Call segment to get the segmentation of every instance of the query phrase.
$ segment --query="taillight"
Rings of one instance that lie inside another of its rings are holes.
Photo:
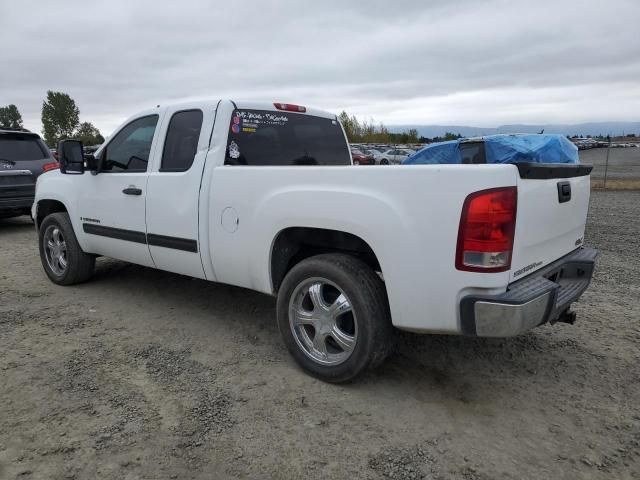
[[[456,269],[465,271],[480,272],[500,272],[510,270],[516,219],[517,199],[517,187],[506,187],[485,190],[473,193],[466,198],[463,206],[459,228],[456,257]]]
[[[42,168],[43,172],[47,172],[51,170],[58,169],[59,167],[59,163],[57,162],[51,162],[43,165]]]
[[[295,112],[304,113],[306,112],[306,107],[298,105],[281,103],[274,103],[275,108],[279,110]]]

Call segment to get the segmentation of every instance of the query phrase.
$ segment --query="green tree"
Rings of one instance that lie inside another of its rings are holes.
[[[88,122],[82,122],[74,134],[74,138],[82,141],[84,145],[89,146],[102,144],[104,142],[104,138],[99,131],[92,123]]]
[[[338,117],[344,129],[350,143],[357,143],[361,142],[366,143],[418,143],[419,138],[417,129],[411,129],[398,133],[390,133],[385,125],[381,123],[376,125],[374,119],[360,122],[355,115],[350,116],[343,110]]]
[[[355,141],[354,136],[355,133],[351,119],[348,114],[343,110],[338,117],[338,118],[344,129],[347,137],[350,142]]]
[[[454,134],[450,132],[446,132],[443,138],[444,138],[445,141],[454,140],[461,138],[462,138],[462,135],[460,133],[456,134]]]
[[[390,143],[391,139],[390,134],[387,128],[384,124],[380,123],[378,130],[376,135],[375,142],[382,143]]]
[[[23,128],[23,120],[20,113],[18,109],[15,104],[11,104],[4,107],[0,107],[0,127],[9,128]]]
[[[42,106],[42,114],[41,118],[43,126],[43,133],[45,141],[50,147],[55,147],[60,139],[72,137],[74,130],[78,127],[79,121],[79,110],[74,101],[68,94],[61,92],[47,91],[47,97]]]

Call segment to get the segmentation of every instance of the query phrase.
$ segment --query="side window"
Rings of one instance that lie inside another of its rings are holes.
[[[203,114],[201,110],[189,110],[175,113],[172,117],[167,130],[160,170],[162,172],[180,172],[187,171],[191,166],[195,158],[203,120]]]
[[[117,134],[113,138],[109,143],[103,153],[101,171],[112,172],[146,172],[151,146],[155,131],[158,119],[158,115],[151,115],[149,116],[140,118],[133,121],[126,126]]]

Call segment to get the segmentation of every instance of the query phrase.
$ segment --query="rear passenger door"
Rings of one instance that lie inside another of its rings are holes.
[[[157,268],[204,279],[205,277],[200,257],[200,250],[198,230],[199,224],[198,211],[200,186],[216,107],[214,103],[210,109],[200,107],[191,109],[169,109],[165,114],[159,137],[164,140],[158,149],[148,181],[146,210],[147,238],[152,258]]]

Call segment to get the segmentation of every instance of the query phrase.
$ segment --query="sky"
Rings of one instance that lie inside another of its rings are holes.
[[[146,0],[70,1],[0,0],[0,105],[17,104],[27,128],[40,132],[40,112],[47,90],[65,91],[78,103],[81,121],[90,121],[108,136],[127,116],[156,105],[201,98],[223,98],[288,102],[352,114],[388,124],[425,124],[489,126],[518,123],[577,123],[593,121],[640,121],[640,0],[477,1],[375,0],[362,1],[244,0],[215,1],[211,0],[150,1]]]

